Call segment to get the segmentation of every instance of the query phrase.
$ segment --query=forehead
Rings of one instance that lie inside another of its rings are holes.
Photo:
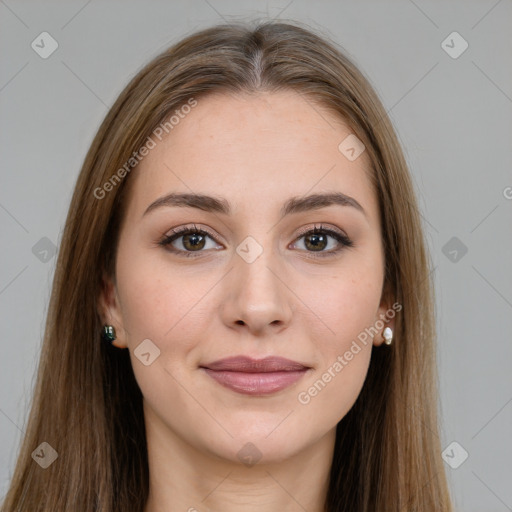
[[[227,198],[237,208],[273,203],[278,209],[287,197],[337,190],[354,197],[364,206],[370,216],[378,216],[376,198],[369,179],[370,165],[366,152],[352,162],[339,149],[339,144],[354,132],[340,118],[311,100],[293,91],[250,94],[214,94],[198,98],[196,106],[174,117],[172,126],[160,140],[152,135],[155,145],[139,164],[135,172],[130,209],[141,212],[159,196],[173,191],[205,193]]]

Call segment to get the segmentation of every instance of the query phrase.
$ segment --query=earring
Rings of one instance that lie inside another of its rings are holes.
[[[390,345],[392,342],[393,336],[393,332],[391,328],[390,327],[386,327],[383,332],[383,334],[384,340],[387,345]]]
[[[104,325],[102,331],[101,335],[103,340],[111,344],[116,338],[116,334],[114,326],[110,325]]]

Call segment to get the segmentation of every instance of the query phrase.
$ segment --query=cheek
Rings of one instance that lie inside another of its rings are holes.
[[[305,409],[322,415],[327,422],[334,425],[348,412],[357,398],[365,380],[371,356],[372,346],[372,327],[375,323],[381,295],[381,276],[375,263],[371,268],[357,270],[353,268],[350,273],[344,273],[323,282],[323,285],[307,291],[308,305],[315,314],[315,321],[309,324],[309,335],[315,342],[320,359],[314,377],[301,388],[302,394],[298,396],[298,401]]]
[[[123,322],[130,346],[137,342],[140,338],[160,339],[163,332],[171,328],[174,320],[173,308],[167,307],[167,302],[172,301],[175,294],[174,290],[167,288],[165,281],[156,276],[152,276],[152,272],[142,272],[138,268],[134,273],[123,276],[120,272],[120,280],[123,284],[119,286],[119,291]]]
[[[147,338],[152,339],[160,346],[177,331],[182,331],[189,321],[190,312],[201,296],[207,292],[209,283],[192,275],[186,278],[165,264],[165,259],[159,258],[148,252],[134,250],[130,252],[131,256],[129,260],[120,258],[118,262],[117,272],[118,276],[118,288],[123,322],[128,338],[128,342],[132,348],[140,340]]]
[[[205,305],[198,299],[204,296],[212,285],[209,281],[170,270],[168,266],[147,254],[138,256],[134,251],[129,261],[119,261],[118,270],[118,288],[121,305],[122,317],[135,376],[145,398],[157,408],[163,398],[184,412],[190,404],[186,394],[181,392],[178,383],[184,380],[190,367],[188,363],[197,341],[205,331],[205,325],[197,321]],[[148,367],[139,362],[136,348],[146,339],[151,340],[158,349],[158,356]]]
[[[359,268],[351,267],[349,271],[340,273],[322,281],[318,286],[304,285],[308,287],[302,292],[307,299],[307,305],[314,312],[316,319],[315,323],[323,332],[322,339],[330,340],[322,352],[332,356],[332,351],[344,350],[347,343],[349,347],[352,339],[356,339],[358,335],[374,323],[381,299],[382,283],[382,275],[376,271],[377,266],[373,264],[372,268]]]
[[[315,302],[312,307],[321,319],[314,323],[318,326],[318,333],[310,332],[310,337],[315,340],[316,351],[320,358],[311,379],[302,386],[297,397],[298,406],[302,413],[302,418],[308,428],[316,429],[314,418],[322,418],[322,425],[333,427],[348,413],[358,397],[366,378],[372,351],[372,339],[366,330],[373,325],[380,298],[380,290],[367,280],[355,282],[351,279],[334,279],[323,292],[309,297]],[[318,334],[323,330],[323,336]]]
[[[301,419],[301,428],[313,432],[321,432],[334,428],[339,421],[347,414],[354,404],[358,397],[365,381],[371,355],[371,344],[350,348],[350,342],[346,352],[333,353],[332,357],[324,368],[320,368],[312,380],[301,389],[297,397],[297,410]],[[347,357],[348,353],[352,354]]]
[[[177,377],[184,375],[194,366],[197,359],[197,352],[201,346],[200,342],[211,328],[214,311],[210,298],[212,290],[219,279],[218,272],[200,272],[192,266],[180,268],[172,268],[167,258],[157,251],[139,251],[135,249],[130,252],[130,259],[118,260],[118,287],[123,322],[131,355],[134,359],[134,351],[143,340],[150,339],[160,350],[158,364]],[[132,366],[139,367],[138,362],[132,359]],[[162,378],[169,377],[161,374]]]

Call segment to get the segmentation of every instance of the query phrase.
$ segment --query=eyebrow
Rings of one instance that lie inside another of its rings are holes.
[[[223,198],[194,193],[171,193],[159,198],[149,205],[145,211],[143,216],[156,209],[162,207],[185,207],[196,208],[208,212],[220,213],[227,215],[231,215],[231,208],[229,202]],[[340,192],[330,192],[332,193],[314,194],[306,196],[299,196],[293,197],[287,200],[281,209],[280,214],[282,218],[287,215],[316,210],[330,206],[335,205],[351,207],[359,211],[366,216],[366,212],[358,201],[351,197]]]

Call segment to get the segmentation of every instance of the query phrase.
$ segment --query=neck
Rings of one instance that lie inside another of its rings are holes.
[[[204,449],[199,449],[184,441],[145,406],[150,484],[150,490],[145,512],[167,512],[171,511],[198,512],[214,510],[251,512],[255,511],[314,512],[324,512],[324,505],[327,494],[335,437],[335,429],[331,430],[322,438],[287,459],[248,466],[239,461],[235,455],[233,460],[221,457]]]

